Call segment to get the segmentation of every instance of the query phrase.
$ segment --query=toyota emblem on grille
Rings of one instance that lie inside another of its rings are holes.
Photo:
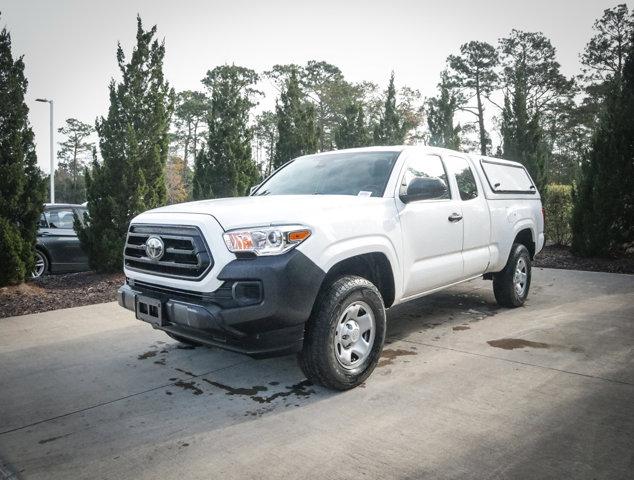
[[[161,238],[156,236],[150,236],[145,243],[145,250],[148,257],[152,260],[158,261],[164,254],[165,249],[164,244]]]

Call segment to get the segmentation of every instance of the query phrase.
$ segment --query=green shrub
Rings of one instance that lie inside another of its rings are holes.
[[[572,186],[561,184],[547,184],[545,191],[544,205],[545,215],[545,232],[546,240],[557,245],[570,245],[571,239],[571,221],[573,204],[572,197]]]
[[[23,251],[30,251],[22,238],[18,229],[4,218],[0,217],[0,265],[3,265],[0,269],[0,285],[4,285],[17,284],[23,281],[30,266],[25,264]]]

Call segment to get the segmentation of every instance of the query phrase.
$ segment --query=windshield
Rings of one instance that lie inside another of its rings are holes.
[[[268,179],[255,191],[253,195],[327,195],[382,196],[397,157],[400,152],[396,151],[383,151],[379,152],[350,152],[319,154],[299,158],[289,163]]]

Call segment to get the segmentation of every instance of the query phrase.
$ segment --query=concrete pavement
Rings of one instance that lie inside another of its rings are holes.
[[[133,318],[133,314],[111,303],[0,320],[0,477],[69,479],[232,478],[619,478],[634,479],[634,276],[585,272],[535,269],[529,302],[524,308],[509,311],[496,306],[490,282],[477,280],[389,310],[388,343],[379,367],[362,388],[339,394],[306,383],[293,357],[257,361],[224,351],[204,348],[188,349]]]

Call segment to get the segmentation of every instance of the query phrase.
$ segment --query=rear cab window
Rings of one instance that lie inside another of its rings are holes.
[[[468,162],[465,158],[451,155],[446,158],[447,164],[451,172],[455,177],[461,201],[467,201],[477,198],[479,194],[477,185],[474,174]]]
[[[527,171],[523,166],[510,164],[488,160],[481,160],[482,168],[488,183],[491,189],[494,193],[511,193],[536,194],[536,188]]]

